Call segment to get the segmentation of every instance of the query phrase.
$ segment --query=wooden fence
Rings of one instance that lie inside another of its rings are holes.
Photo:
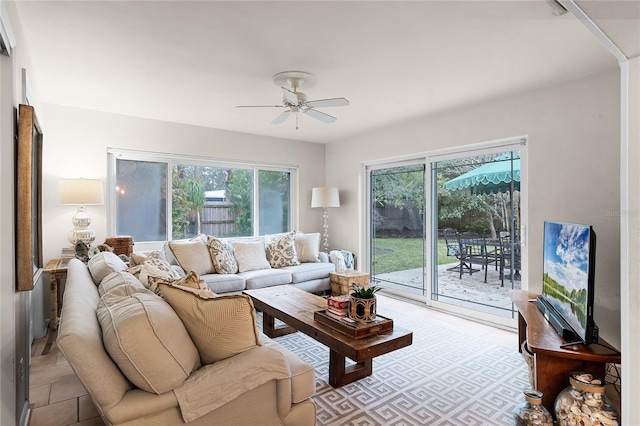
[[[201,219],[201,231],[207,235],[222,237],[231,236],[235,234],[236,225],[235,224],[235,214],[231,211],[231,206],[229,202],[207,202],[204,207],[203,211],[203,215]]]

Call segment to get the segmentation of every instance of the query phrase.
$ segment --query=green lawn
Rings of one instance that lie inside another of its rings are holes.
[[[375,238],[375,246],[377,254],[375,256],[376,261],[375,270],[376,274],[419,268],[423,266],[423,238]],[[452,256],[448,256],[444,239],[438,239],[438,264],[445,264],[455,262],[456,258]]]

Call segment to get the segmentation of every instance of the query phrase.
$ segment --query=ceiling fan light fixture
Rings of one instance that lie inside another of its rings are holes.
[[[314,87],[317,81],[315,76],[309,73],[301,71],[284,71],[273,76],[272,81],[281,88],[283,94],[282,105],[253,105],[253,107],[265,107],[287,108],[274,119],[270,124],[275,125],[283,123],[290,115],[294,115],[296,120],[296,130],[298,130],[298,118],[301,112],[306,115],[326,124],[333,123],[337,118],[316,109],[317,108],[345,106],[349,106],[349,101],[344,98],[331,98],[307,101],[307,94],[297,91],[301,86],[310,87]],[[235,108],[243,108],[252,107],[242,105]],[[291,88],[284,87],[288,84]]]

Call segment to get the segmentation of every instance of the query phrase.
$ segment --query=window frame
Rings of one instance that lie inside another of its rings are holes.
[[[290,231],[299,228],[298,165],[265,163],[204,157],[178,154],[172,154],[156,152],[107,148],[107,189],[106,193],[107,203],[107,229],[108,235],[116,235],[116,204],[115,199],[116,173],[116,166],[117,160],[145,161],[166,164],[168,172],[166,184],[170,195],[172,188],[172,175],[171,171],[174,165],[186,165],[221,168],[247,169],[253,171],[253,199],[252,222],[252,236],[258,236],[260,227],[259,218],[259,171],[267,171],[286,172],[290,173],[289,193],[290,201],[289,217]],[[171,241],[173,232],[171,220],[172,204],[172,197],[167,195],[167,239]],[[157,243],[154,241],[144,241],[140,243]]]

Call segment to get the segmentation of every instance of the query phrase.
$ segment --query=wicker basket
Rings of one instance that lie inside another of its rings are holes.
[[[345,271],[330,273],[330,278],[332,293],[334,296],[350,294],[351,292],[351,284],[356,283],[367,287],[369,283],[369,273],[366,273],[354,270],[347,270]]]

